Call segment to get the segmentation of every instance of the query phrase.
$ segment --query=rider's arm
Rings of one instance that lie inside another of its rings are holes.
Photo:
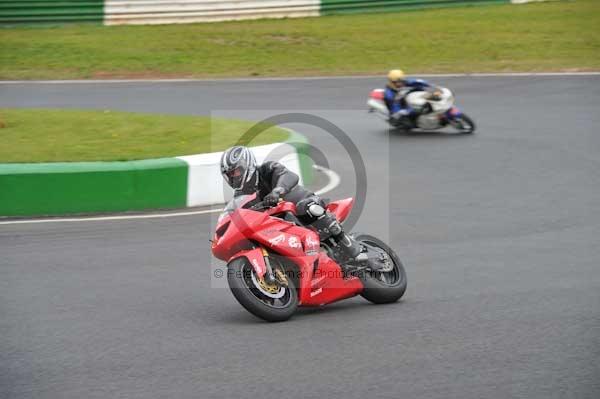
[[[432,87],[428,82],[422,79],[416,79],[412,78],[410,79],[406,79],[405,84],[405,85],[415,89],[424,89]]]
[[[298,175],[297,175],[278,162],[269,161],[260,166],[265,169],[264,172],[266,172],[265,174],[270,181],[272,185],[273,190],[279,188],[283,189],[282,195],[289,193],[297,184],[298,186],[299,179]]]

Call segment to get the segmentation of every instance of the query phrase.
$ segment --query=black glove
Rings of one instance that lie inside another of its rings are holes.
[[[263,199],[263,203],[268,206],[274,206],[278,203],[281,196],[284,192],[284,189],[280,187],[276,187],[272,192],[266,195]]]

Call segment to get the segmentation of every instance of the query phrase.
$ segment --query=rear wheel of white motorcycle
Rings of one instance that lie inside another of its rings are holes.
[[[386,252],[392,260],[394,264],[392,270],[385,272],[361,272],[360,278],[364,286],[361,296],[373,303],[378,304],[391,303],[399,300],[405,293],[407,286],[407,276],[403,265],[398,256],[387,244],[373,236],[366,234],[358,233],[353,236],[357,241],[379,248]]]
[[[460,133],[465,134],[472,134],[475,130],[476,126],[472,119],[465,114],[461,115],[450,122]]]
[[[235,259],[228,264],[228,282],[231,292],[237,300],[247,311],[260,318],[270,322],[275,322],[284,321],[290,318],[294,313],[298,305],[298,297],[297,290],[292,279],[286,277],[285,271],[277,261],[273,260],[272,264],[276,277],[277,282],[271,283],[267,283],[264,278],[259,278],[250,263],[245,257]]]

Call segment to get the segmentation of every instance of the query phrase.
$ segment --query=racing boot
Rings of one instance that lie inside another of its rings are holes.
[[[337,255],[341,255],[340,257],[348,261],[362,261],[361,256],[367,261],[366,254],[362,254],[363,250],[362,246],[350,236],[344,232],[342,226],[334,215],[328,212],[320,205],[315,203],[308,207],[308,213],[316,219],[312,224],[318,231],[321,241],[331,238],[338,244],[339,251],[335,251]]]
[[[339,248],[343,248],[343,253],[347,258],[349,262],[357,264],[364,264],[370,261],[366,249],[357,241],[353,237],[343,232],[334,238],[339,245],[338,246]]]
[[[341,225],[333,215],[327,213],[326,217],[330,219],[329,230],[331,236],[338,245],[338,247],[341,251],[342,255],[350,261],[356,261],[358,262],[367,260],[366,254],[363,254],[363,248],[354,238],[344,232]]]

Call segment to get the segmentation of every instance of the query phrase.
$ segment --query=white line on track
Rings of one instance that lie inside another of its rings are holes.
[[[321,189],[316,191],[315,194],[320,196],[336,188],[340,183],[341,179],[339,175],[335,172],[322,166],[314,165],[315,169],[325,174],[329,178],[329,183]]]
[[[222,207],[218,209],[212,209],[196,211],[183,212],[179,212],[159,214],[128,215],[115,216],[97,217],[67,218],[58,218],[36,219],[5,221],[0,222],[0,225],[22,224],[45,223],[72,222],[84,222],[107,221],[121,220],[138,219],[166,218],[170,217],[196,215],[222,212]]]
[[[209,209],[194,211],[164,213],[148,214],[126,215],[94,217],[68,218],[22,219],[23,220],[0,221],[0,225],[30,224],[47,223],[76,222],[116,221],[121,220],[144,219],[166,218],[216,213],[220,213],[223,208]],[[337,173],[322,166],[314,165],[316,170],[325,174],[329,181],[325,186],[315,192],[318,196],[335,189],[340,183],[341,179]]]
[[[128,84],[143,83],[168,83],[219,82],[223,83],[232,82],[257,82],[280,81],[300,81],[323,80],[358,79],[365,79],[382,78],[383,75],[359,75],[357,76],[325,76],[303,77],[275,77],[253,78],[218,78],[194,79],[190,78],[174,79],[119,79],[73,80],[6,80],[0,81],[0,85],[29,84],[107,84],[124,83]],[[594,71],[590,72],[548,72],[530,73],[526,72],[504,73],[458,73],[436,74],[410,74],[414,76],[429,78],[446,77],[562,77],[585,76],[600,76],[600,71]]]

